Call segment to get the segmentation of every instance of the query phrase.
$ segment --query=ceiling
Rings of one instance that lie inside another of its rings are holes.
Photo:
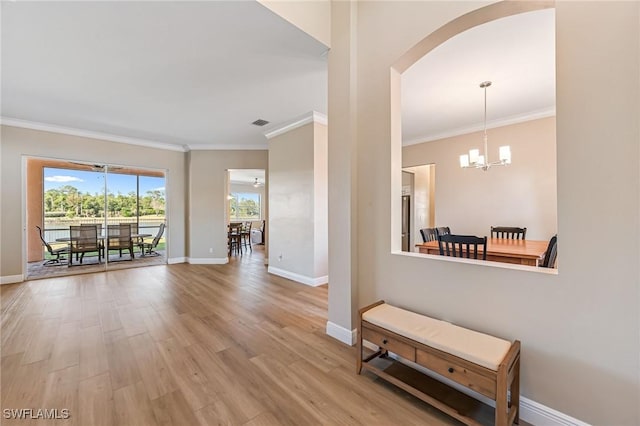
[[[265,169],[233,169],[229,171],[229,179],[231,183],[248,184],[254,184],[256,179],[258,179],[259,184],[263,185],[265,182]]]
[[[327,113],[327,70],[326,47],[255,1],[165,2],[50,2],[2,2],[2,116],[5,123],[25,121],[122,137],[134,143],[150,142],[160,146],[179,149],[266,149],[267,143],[264,133],[279,124],[312,111]],[[271,123],[261,128],[250,124],[257,119],[265,119]]]
[[[487,92],[487,114],[488,128],[555,114],[555,9],[546,10],[530,12],[496,20],[461,33],[439,46],[421,59],[402,75],[402,121],[403,143],[407,145],[480,130],[483,126],[484,91],[478,85],[485,80],[493,81]]]
[[[284,123],[314,111],[327,113],[327,47],[254,1],[168,2],[48,2],[2,2],[2,123],[46,129],[61,128],[73,134],[75,129],[115,140],[180,150],[197,149],[267,149],[266,133]],[[494,82],[487,92],[489,127],[555,114],[555,21],[554,8],[507,17],[466,31],[433,50],[402,75],[402,107],[403,141],[404,145],[481,130],[483,117],[483,91],[477,85],[486,79]],[[264,128],[250,125],[256,118],[271,121]]]

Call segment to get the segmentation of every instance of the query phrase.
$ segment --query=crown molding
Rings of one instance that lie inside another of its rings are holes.
[[[554,106],[553,108],[538,110],[524,114],[511,116],[489,122],[487,122],[487,129],[496,128],[544,118],[551,117],[556,115],[556,110]],[[481,131],[485,127],[481,124],[472,126],[456,128],[449,131],[440,133],[438,134],[426,135],[408,140],[403,142],[403,146],[407,146],[434,141],[476,132]]]
[[[229,144],[225,145],[213,144],[191,144],[187,146],[191,151],[204,150],[268,150],[268,146],[266,144],[262,145],[235,145]]]
[[[102,140],[140,146],[159,149],[183,152],[189,151],[188,146],[158,142],[142,139],[86,130],[61,126],[45,123],[36,122],[8,117],[3,117],[0,117],[0,124],[9,126],[55,133]]]
[[[285,123],[276,128],[264,133],[265,137],[269,139],[280,135],[313,122],[327,126],[328,122],[327,116],[321,113],[313,111],[302,116]]]

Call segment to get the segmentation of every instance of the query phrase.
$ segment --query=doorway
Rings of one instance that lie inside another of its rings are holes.
[[[229,169],[227,173],[228,191],[225,214],[228,239],[227,244],[229,259],[237,259],[243,256],[253,254],[256,249],[256,255],[265,255],[265,251],[267,239],[267,205],[268,201],[266,173],[265,169]]]
[[[420,230],[424,228],[435,228],[435,164],[426,164],[410,167],[406,167],[402,169],[402,195],[403,199],[402,218],[402,228],[403,236],[402,251],[417,251],[415,245],[423,242]],[[405,202],[405,197],[408,197],[409,202]]]

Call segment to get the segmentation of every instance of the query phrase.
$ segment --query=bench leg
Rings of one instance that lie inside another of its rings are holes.
[[[358,324],[357,333],[357,362],[356,369],[357,374],[361,374],[362,367],[363,353],[362,335],[361,330],[360,324]]]
[[[520,397],[520,359],[518,359],[514,367],[515,371],[513,381],[511,385],[511,409],[517,410],[516,415],[514,421],[515,424],[519,424],[519,417],[520,411],[519,407]]]
[[[495,426],[507,426],[508,424],[509,413],[508,406],[508,399],[507,391],[508,389],[506,368],[501,366],[497,375],[495,421]]]

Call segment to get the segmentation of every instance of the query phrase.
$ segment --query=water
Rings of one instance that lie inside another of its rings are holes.
[[[70,238],[70,232],[69,227],[73,225],[90,224],[104,224],[104,219],[100,218],[77,218],[71,219],[63,218],[45,219],[44,237],[46,241],[52,242],[59,238]],[[160,224],[164,222],[164,218],[141,218],[139,222],[139,228],[138,233],[143,234],[150,234],[155,237],[159,229]],[[124,223],[136,223],[130,218],[111,218],[106,220],[108,225]]]

